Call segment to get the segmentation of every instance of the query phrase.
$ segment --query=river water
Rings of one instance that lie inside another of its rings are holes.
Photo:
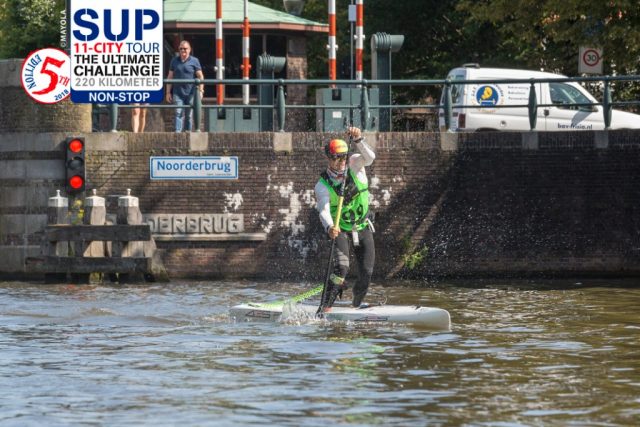
[[[452,315],[452,331],[432,332],[408,326],[369,325],[313,321],[257,324],[232,322],[227,315],[228,307],[239,302],[280,298],[306,291],[313,284],[232,282],[192,282],[134,285],[51,285],[0,282],[0,426],[151,425],[155,426],[262,425],[287,426],[356,425],[617,426],[638,426],[640,418],[640,283],[631,281],[494,282],[486,281],[422,285],[399,282],[383,288],[390,304],[420,304],[446,308]]]

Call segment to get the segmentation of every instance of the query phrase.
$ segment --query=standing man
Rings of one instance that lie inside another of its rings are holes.
[[[195,93],[202,98],[204,90],[204,85],[184,84],[180,84],[173,85],[167,84],[166,101],[180,107],[175,109],[175,132],[192,131],[192,109]],[[191,47],[189,41],[182,41],[179,46],[179,55],[173,58],[170,64],[167,79],[204,79],[201,65],[198,59],[191,55]]]
[[[349,268],[350,249],[353,247],[359,270],[359,277],[353,288],[352,306],[357,307],[361,305],[367,293],[375,262],[375,251],[373,235],[373,226],[369,218],[369,202],[368,179],[364,167],[371,165],[376,155],[365,142],[358,127],[349,127],[347,131],[348,136],[353,139],[358,152],[351,154],[347,143],[341,139],[333,139],[325,147],[325,153],[328,159],[327,169],[322,172],[319,180],[315,187],[316,204],[320,219],[330,239],[335,239],[336,253],[334,260],[334,269],[329,279],[333,290],[328,296],[327,307],[331,307],[335,300],[347,287],[345,281]],[[338,208],[339,194],[342,181],[346,179],[342,212],[337,225],[333,223]]]

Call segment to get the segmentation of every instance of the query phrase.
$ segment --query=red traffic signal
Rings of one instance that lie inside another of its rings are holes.
[[[81,153],[84,149],[84,139],[74,138],[69,141],[68,142],[68,149],[74,153]]]
[[[85,187],[85,140],[81,137],[73,137],[65,139],[66,161],[66,185],[68,193],[74,193],[84,191]]]

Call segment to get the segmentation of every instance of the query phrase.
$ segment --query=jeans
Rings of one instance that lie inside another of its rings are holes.
[[[173,94],[173,104],[179,106],[179,108],[175,108],[175,132],[189,131],[189,133],[192,129],[192,123],[193,109],[191,108],[193,104],[193,94],[183,97],[179,95]],[[182,118],[184,113],[184,119]],[[183,119],[184,121],[184,127],[183,124]]]

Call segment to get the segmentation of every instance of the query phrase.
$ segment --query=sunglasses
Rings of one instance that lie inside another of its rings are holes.
[[[348,156],[347,154],[341,154],[339,155],[331,155],[328,157],[332,160],[346,160]]]

